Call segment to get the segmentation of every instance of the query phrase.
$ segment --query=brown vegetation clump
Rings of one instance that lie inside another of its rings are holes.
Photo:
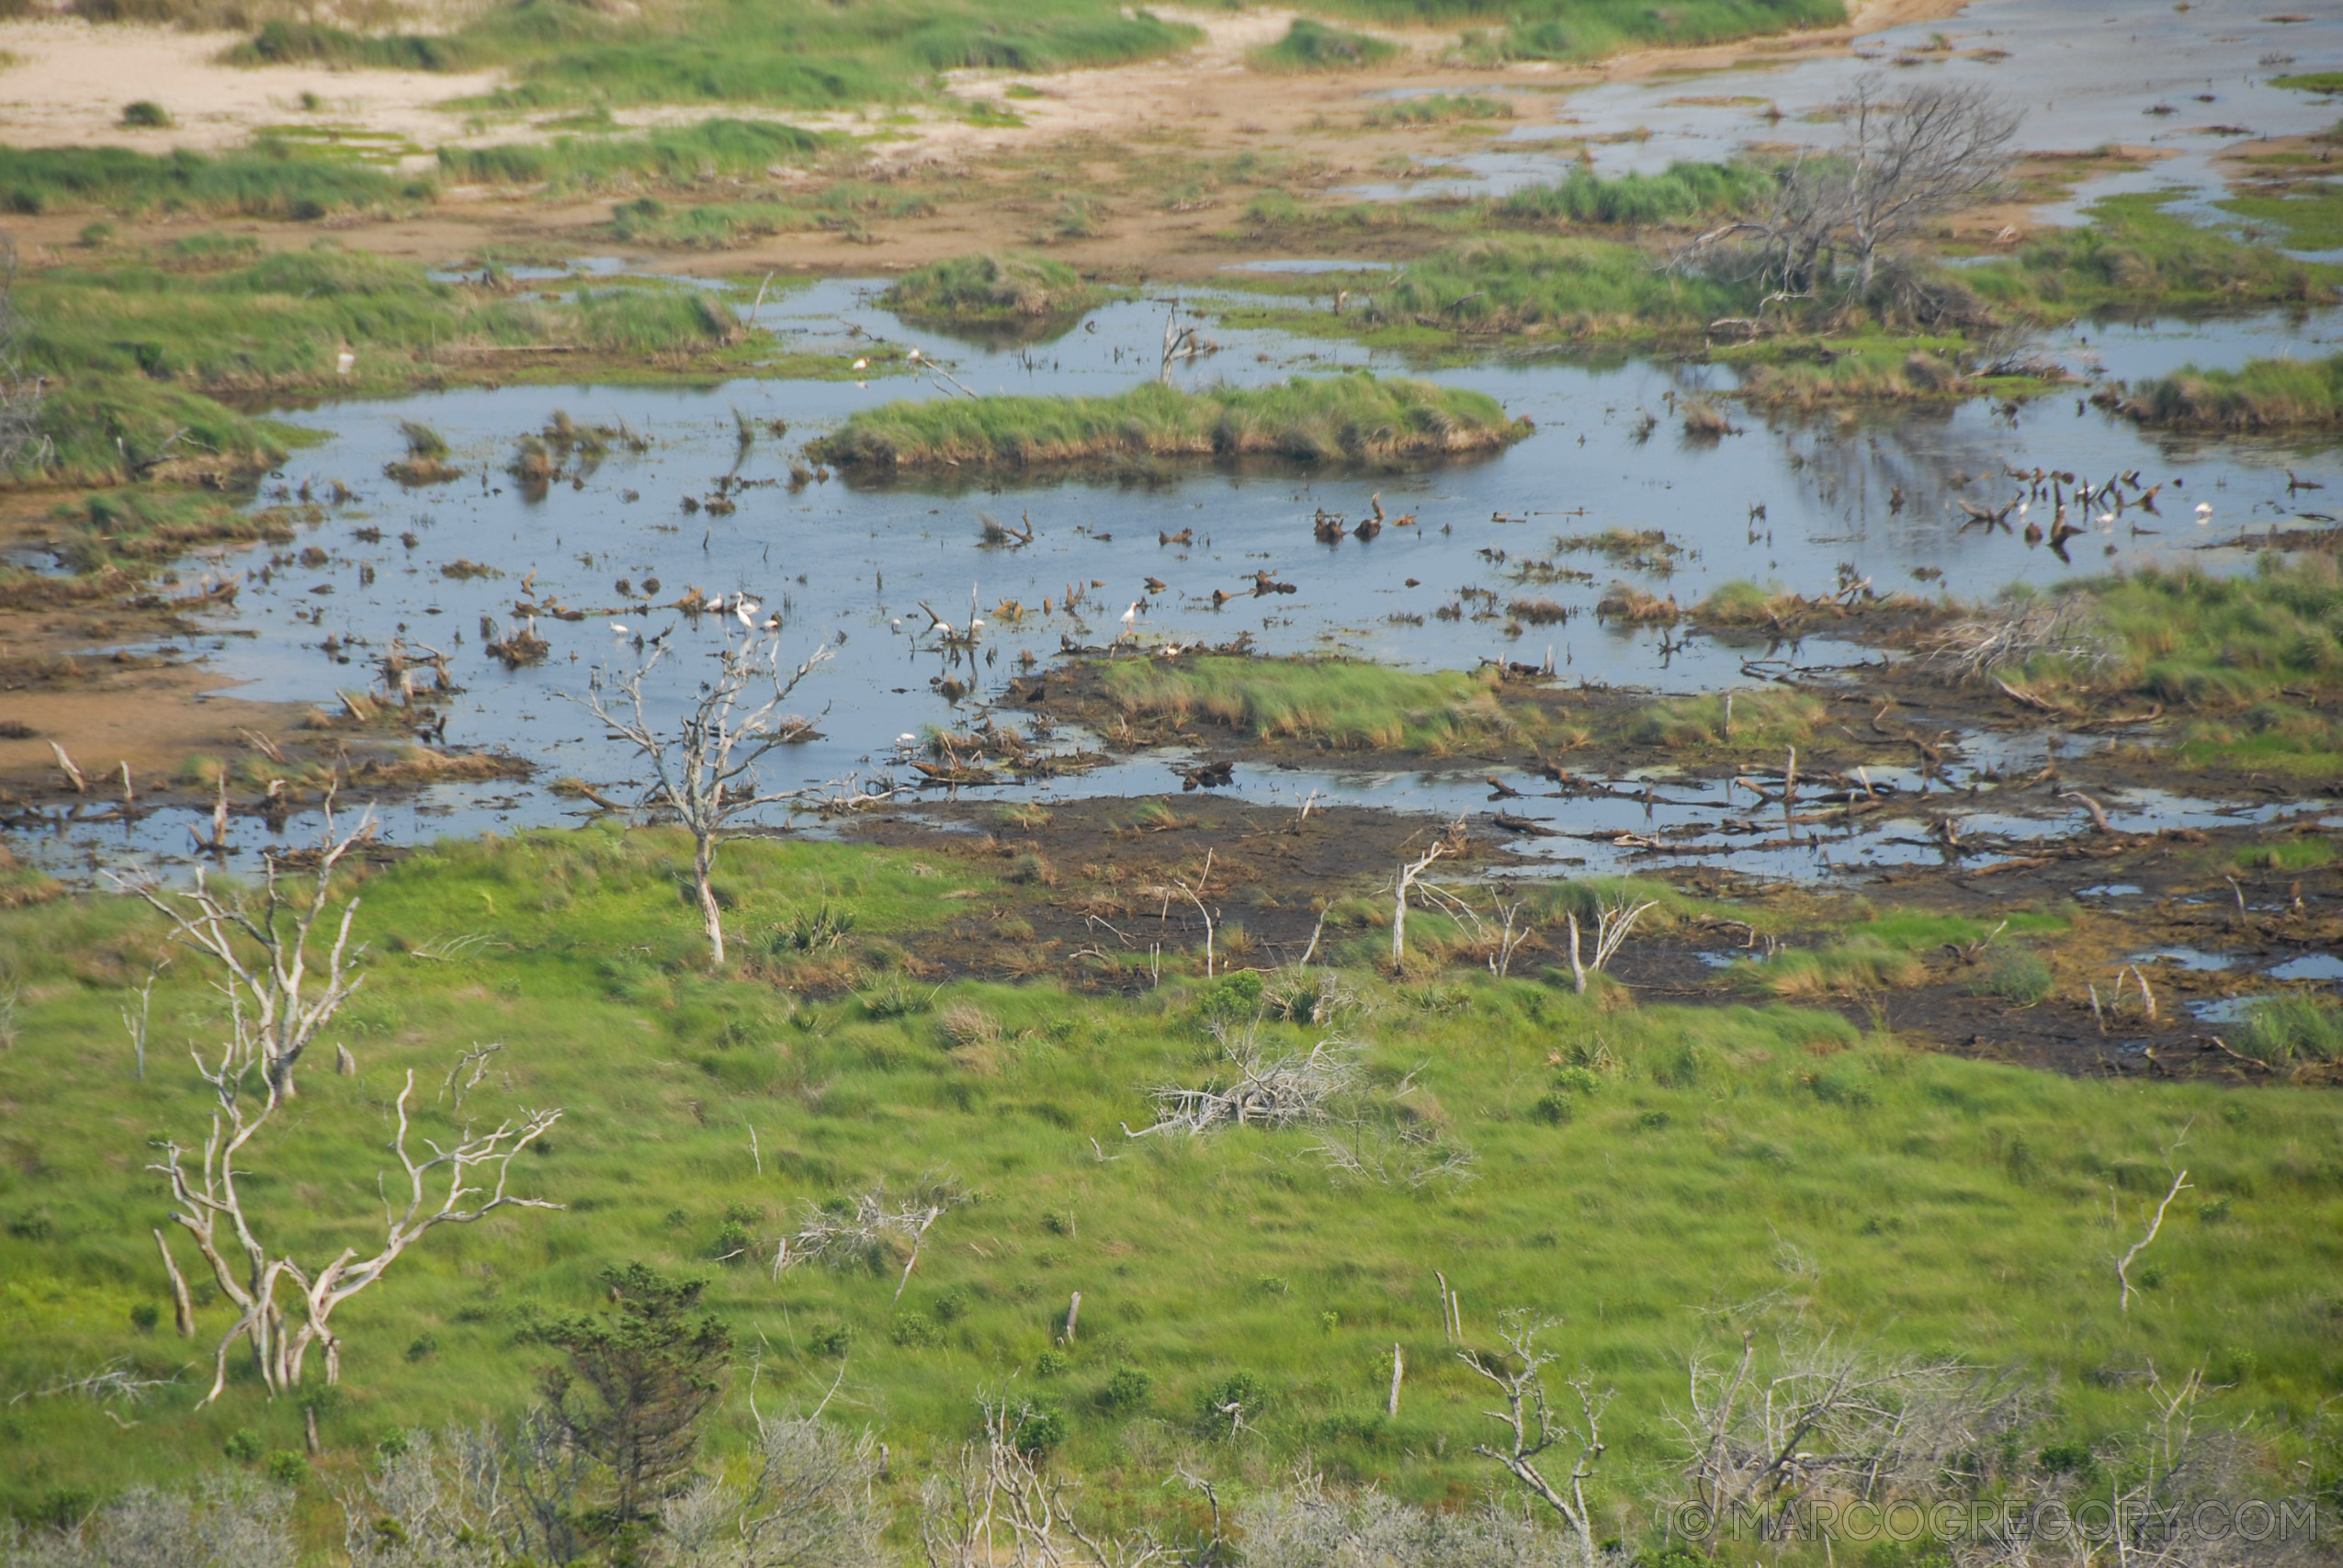
[[[1672,594],[1663,599],[1625,583],[1615,583],[1597,606],[1598,617],[1636,624],[1671,624],[1681,618],[1681,611]]]

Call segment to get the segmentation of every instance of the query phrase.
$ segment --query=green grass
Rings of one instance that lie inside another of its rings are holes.
[[[2343,93],[2343,72],[2318,72],[2286,74],[2271,78],[2271,85],[2288,88],[2323,94]]]
[[[2130,386],[2121,406],[2123,412],[2142,423],[2164,428],[2249,431],[2335,425],[2343,422],[2343,354],[2323,359],[2257,358],[2235,369],[2201,369],[2191,365],[2149,381]]]
[[[1760,34],[1836,25],[1847,19],[1842,0],[1683,0],[1665,7],[1649,6],[1637,0],[1549,0],[1522,7],[1484,6],[1473,0],[1347,0],[1348,5],[1373,11],[1403,7],[1429,18],[1506,15],[1510,19],[1500,39],[1467,39],[1465,53],[1491,53],[1501,60],[1587,61],[1636,47],[1700,45]]]
[[[542,143],[509,143],[482,148],[440,148],[438,160],[447,178],[459,183],[504,186],[544,186],[555,192],[588,191],[639,185],[679,186],[738,175],[760,175],[774,165],[803,163],[826,144],[825,137],[789,126],[763,121],[719,118],[628,137],[565,135]]]
[[[2295,250],[2324,252],[2343,248],[2343,184],[2333,180],[2310,180],[2292,185],[2282,192],[2258,191],[2235,196],[2218,204],[2254,228],[2275,227],[2282,233],[2285,245]]]
[[[313,157],[266,141],[252,150],[209,155],[185,150],[155,156],[117,148],[0,149],[0,210],[20,214],[100,209],[135,217],[159,213],[311,220],[350,211],[393,212],[430,201],[432,185],[343,159]]]
[[[875,1427],[893,1451],[889,1500],[910,1508],[932,1457],[972,1434],[979,1391],[1041,1388],[1065,1415],[1058,1472],[1083,1476],[1092,1514],[1161,1528],[1188,1517],[1164,1478],[1181,1456],[1240,1496],[1305,1460],[1339,1485],[1378,1480],[1398,1497],[1455,1508],[1498,1478],[1468,1448],[1488,1434],[1486,1390],[1443,1343],[1433,1269],[1460,1293],[1467,1345],[1490,1347],[1500,1310],[1520,1304],[1559,1318],[1563,1365],[1617,1389],[1593,1495],[1625,1520],[1673,1476],[1686,1358],[1789,1320],[1894,1354],[1962,1356],[2046,1388],[2048,1432],[2088,1443],[2142,1419],[2131,1370],[2202,1368],[2221,1389],[2199,1421],[2254,1428],[2281,1467],[2343,1371],[2331,1315],[2343,1249],[2343,1172],[2331,1100],[2303,1090],[2063,1078],[1903,1048],[1824,1010],[1635,1006],[1619,992],[1461,973],[1424,987],[1349,976],[1375,1010],[1345,1021],[1378,1084],[1409,1079],[1419,1116],[1475,1155],[1476,1180],[1407,1186],[1332,1179],[1301,1131],[1126,1144],[1115,1125],[1145,1117],[1144,1086],[1209,1072],[1202,987],[1181,976],[1133,998],[909,978],[886,967],[947,908],[979,918],[1003,892],[953,864],[923,876],[908,851],[762,840],[727,849],[720,883],[748,949],[823,904],[851,909],[864,998],[789,991],[791,954],[716,979],[674,875],[685,849],[675,834],[584,829],[432,850],[371,879],[357,922],[371,976],[340,1021],[357,1076],[315,1064],[249,1190],[313,1255],[378,1228],[382,1107],[408,1069],[434,1089],[473,1041],[504,1044],[465,1113],[492,1119],[514,1103],[563,1107],[565,1118],[515,1185],[569,1204],[431,1235],[342,1314],[345,1373],[297,1518],[320,1553],[343,1540],[335,1491],[392,1431],[508,1416],[530,1399],[547,1320],[589,1307],[603,1267],[636,1259],[711,1279],[707,1302],[759,1355],[759,1407],[809,1409],[837,1382],[830,1419]],[[146,1140],[200,1128],[203,1100],[176,1042],[213,1036],[219,1005],[184,957],[157,985],[148,1077],[133,1080],[118,1010],[162,951],[156,928],[127,899],[97,897],[0,915],[0,961],[19,1000],[19,1038],[0,1058],[0,1383],[20,1392],[120,1357],[163,1379],[204,1351],[228,1315],[205,1292],[194,1343],[175,1339],[150,1234],[163,1209]],[[87,1399],[30,1398],[0,1412],[0,1506],[32,1515],[75,1488],[94,1496],[254,1462],[223,1454],[301,1450],[301,1400],[267,1403],[241,1364],[221,1404],[198,1413],[190,1372],[119,1426]],[[801,1204],[853,1195],[883,1178],[895,1191],[949,1178],[976,1197],[938,1224],[899,1303],[893,1269],[831,1272],[714,1261],[743,1231],[764,1256]],[[2186,1124],[2193,1193],[2134,1272],[2155,1280],[2120,1314],[2111,1265],[2167,1183],[2161,1151]],[[1196,1429],[1198,1394],[1242,1372],[1268,1391],[1254,1435],[1232,1446]],[[739,1452],[748,1424],[746,1353],[719,1404],[713,1459]],[[1395,1339],[1409,1371],[1398,1417],[1382,1414]],[[1078,1342],[1050,1343],[1074,1290],[1085,1296]],[[1272,1021],[1266,1039],[1305,1048],[1318,1033]],[[423,1128],[449,1125],[425,1089]]]
[[[1468,242],[1407,265],[1376,293],[1364,317],[1375,322],[1415,323],[1449,331],[1554,333],[1583,338],[1624,337],[1669,332],[1696,333],[1718,316],[1744,313],[1755,298],[1749,286],[1659,272],[1641,247],[1611,240],[1498,235]]]
[[[527,0],[504,0],[443,37],[369,37],[332,26],[284,23],[263,28],[239,55],[252,64],[316,62],[450,72],[504,68],[515,85],[490,96],[489,107],[508,108],[716,103],[812,110],[934,97],[938,73],[972,66],[1037,72],[1110,64],[1166,54],[1195,40],[1195,29],[1093,0],[881,0],[848,6],[775,6],[750,0],[696,0],[656,13],[622,15]]]
[[[1362,125],[1371,129],[1433,125],[1466,120],[1512,118],[1514,111],[1509,100],[1480,95],[1439,92],[1399,99],[1374,107],[1363,117]]]
[[[2120,696],[2156,701],[2179,716],[2177,756],[2185,762],[2244,769],[2266,767],[2314,777],[2343,773],[2343,725],[2334,715],[2343,682],[2343,577],[2331,555],[2311,553],[2291,558],[2265,553],[2256,572],[2223,578],[2156,568],[2061,588],[2084,606],[2083,641],[2037,654],[2023,669],[2024,682],[2035,693],[2100,701]]]
[[[1416,673],[1368,663],[1333,660],[1207,657],[1174,665],[1142,659],[1111,662],[1098,669],[1105,696],[1128,718],[1227,726],[1256,739],[1296,741],[1331,750],[1407,750],[1431,757],[1528,743],[1535,727],[1497,699],[1497,682],[1485,675],[1453,671]]]
[[[982,254],[933,262],[902,275],[880,296],[883,306],[906,319],[949,326],[1067,328],[1103,299],[1103,291],[1083,280],[1070,266],[1050,259],[1028,255]]]
[[[1304,17],[1293,20],[1286,33],[1274,43],[1253,48],[1246,54],[1246,63],[1251,70],[1276,73],[1346,71],[1383,63],[1398,54],[1398,46],[1378,38],[1330,27]]]
[[[2332,998],[2303,993],[2264,999],[2249,1009],[2239,1048],[2276,1066],[2331,1063],[2343,1058],[2343,1012]]]
[[[1038,466],[1131,457],[1270,456],[1296,461],[1387,463],[1500,448],[1528,433],[1487,395],[1414,380],[1360,373],[1290,381],[1259,389],[1217,388],[1193,393],[1151,382],[1117,396],[1092,398],[1004,396],[895,402],[857,413],[811,448],[821,460],[873,471],[983,465]]]
[[[1677,161],[1658,175],[1625,174],[1606,179],[1581,164],[1555,184],[1522,187],[1491,203],[1490,216],[1504,222],[1602,224],[1650,224],[1681,221],[1743,209],[1758,201],[1774,184],[1771,172],[1750,163],[1719,164]]]
[[[2298,261],[2267,246],[2248,244],[2220,230],[2200,227],[2167,210],[2170,195],[2111,197],[2088,208],[2088,226],[2044,231],[2027,239],[2013,254],[1961,269],[1957,278],[1990,304],[2044,321],[2063,321],[2101,310],[2127,313],[2160,308],[2227,307],[2331,300],[2343,270]]]
[[[283,450],[283,434],[222,404],[221,398],[268,389],[397,390],[424,378],[478,376],[488,365],[471,347],[561,344],[626,364],[626,369],[700,363],[742,344],[747,334],[723,302],[696,288],[638,279],[579,287],[554,299],[435,282],[419,263],[324,247],[265,254],[189,241],[138,257],[50,269],[21,277],[17,297],[29,327],[23,348],[28,369],[53,382],[43,420],[55,450],[40,477],[83,484],[144,477],[157,459],[187,472],[236,473],[271,466]],[[352,374],[339,375],[335,359],[345,344],[357,355]]]

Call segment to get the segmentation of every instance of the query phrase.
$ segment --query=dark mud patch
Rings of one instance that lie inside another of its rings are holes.
[[[1719,867],[1645,873],[1686,902],[1671,923],[1634,938],[1611,966],[1618,1004],[1824,1007],[1911,1046],[2077,1076],[2326,1082],[2337,1068],[2255,1062],[2197,1009],[2215,999],[2315,988],[2274,980],[2268,971],[2295,956],[2343,950],[2343,868],[2251,869],[2274,839],[2267,827],[2141,837],[1995,872],[1957,862],[1817,890],[1762,885]],[[1141,993],[1169,977],[1202,976],[1206,910],[1214,925],[1216,970],[1275,968],[1301,961],[1388,964],[1388,924],[1395,867],[1440,841],[1454,848],[1436,874],[1463,889],[1524,868],[1492,852],[1504,836],[1488,815],[1449,825],[1423,817],[1350,806],[1300,812],[1207,795],[1172,795],[1006,807],[949,802],[848,821],[847,837],[916,851],[940,868],[956,864],[1002,879],[997,892],[956,896],[967,911],[880,961],[914,980],[1055,978],[1078,989]],[[1881,916],[1964,919],[1982,938],[1907,949],[1903,973],[1886,985],[1831,984],[1786,977],[1795,957],[1854,939]],[[1419,940],[1414,924],[1400,977],[1421,986],[1488,966],[1485,944]],[[787,965],[773,977],[793,989],[833,995],[871,981],[867,955]],[[1557,922],[1534,930],[1511,960],[1512,976],[1568,987],[1567,933]],[[2021,998],[2001,994],[2000,960],[2018,951],[2041,963],[2044,993]],[[2217,953],[2229,963],[2217,970],[2151,954],[2157,950]],[[2020,913],[2021,935],[1997,925]]]

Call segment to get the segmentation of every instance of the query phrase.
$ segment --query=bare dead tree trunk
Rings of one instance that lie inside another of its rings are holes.
[[[823,644],[786,676],[779,664],[780,640],[776,626],[766,624],[775,634],[766,640],[755,628],[719,650],[717,675],[672,730],[652,722],[643,683],[667,652],[664,642],[631,671],[598,671],[583,696],[566,696],[586,707],[617,739],[628,741],[651,766],[655,776],[644,802],[672,811],[693,839],[695,890],[715,966],[726,959],[720,907],[712,885],[716,853],[724,831],[734,818],[792,796],[762,788],[757,766],[773,750],[811,739],[815,721],[782,712],[785,704],[832,649]]]
[[[1570,1531],[1579,1568],[1590,1568],[1595,1561],[1595,1545],[1585,1487],[1605,1449],[1601,1435],[1602,1418],[1613,1394],[1595,1392],[1590,1375],[1583,1371],[1568,1382],[1579,1406],[1577,1418],[1557,1417],[1549,1405],[1541,1370],[1555,1358],[1536,1346],[1537,1337],[1547,1325],[1511,1311],[1501,1332],[1511,1353],[1507,1359],[1466,1349],[1458,1359],[1502,1392],[1506,1408],[1486,1413],[1505,1428],[1502,1447],[1477,1443],[1472,1451],[1499,1464],[1521,1484],[1556,1511]],[[1540,1458],[1556,1449],[1570,1452],[1569,1470],[1558,1481],[1549,1475]]]
[[[354,896],[341,908],[321,976],[313,976],[310,942],[313,929],[329,914],[334,873],[346,856],[372,840],[376,828],[369,811],[350,832],[336,836],[330,810],[306,889],[292,890],[277,858],[266,858],[259,898],[217,893],[198,867],[191,888],[173,889],[151,875],[117,876],[117,887],[143,900],[171,922],[171,939],[206,957],[220,972],[234,1014],[239,1043],[250,1045],[272,1097],[295,1097],[295,1067],[320,1031],[363,982],[354,964],[363,950],[350,947],[351,927],[360,901]]]
[[[157,1228],[152,1232],[161,1253],[173,1294],[175,1330],[183,1337],[192,1337],[195,1325],[190,1293],[185,1279],[170,1252],[167,1243],[161,1229]]]

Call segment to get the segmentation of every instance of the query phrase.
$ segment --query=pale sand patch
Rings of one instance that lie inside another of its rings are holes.
[[[182,147],[209,151],[243,143],[258,129],[307,122],[397,135],[427,149],[461,134],[460,121],[435,106],[451,98],[490,91],[502,80],[498,73],[449,74],[399,71],[334,71],[319,66],[232,67],[217,63],[217,55],[245,39],[240,34],[86,23],[74,17],[0,22],[0,47],[23,61],[0,73],[0,141],[18,147],[120,146],[157,153]],[[174,129],[133,131],[118,125],[124,105],[141,99],[158,103],[177,121]],[[299,107],[305,90],[324,100],[322,110],[307,113]]]

